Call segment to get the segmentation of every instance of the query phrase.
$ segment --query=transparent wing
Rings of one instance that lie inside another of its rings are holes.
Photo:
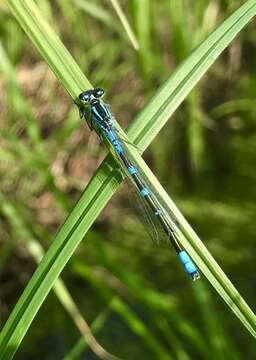
[[[141,150],[138,146],[126,139],[121,136],[119,130],[115,128],[115,130],[118,135],[118,139],[121,143],[126,144],[128,144],[134,147],[138,152],[142,153],[142,148]]]
[[[138,216],[140,220],[153,242],[159,243],[161,238],[159,229],[159,225],[155,220],[155,216],[153,215],[151,210],[148,205],[145,201],[140,195],[137,189],[134,185],[132,180],[128,173],[127,176],[127,180],[126,182],[129,189],[129,194],[132,194],[132,200],[134,200],[134,204],[133,205],[135,208]]]
[[[148,204],[145,199],[140,193],[131,175],[128,171],[124,164],[116,154],[113,150],[116,159],[123,172],[126,176],[126,182],[129,189],[129,193],[131,193],[134,200],[135,206],[136,211],[137,209],[137,214],[140,220],[144,226],[151,239],[158,244],[163,240],[168,241],[168,237],[163,230],[159,223],[155,214]],[[127,152],[127,148],[120,138],[118,139],[122,144],[122,146],[125,152]],[[125,155],[129,156],[128,153]],[[171,237],[171,232],[170,235]]]
[[[151,183],[147,181],[143,171],[138,165],[134,158],[123,142],[121,142],[115,130],[111,128],[106,134],[106,138],[109,148],[118,162],[124,173],[134,186],[138,193],[140,198],[139,209],[143,210],[143,218],[146,222],[146,227],[152,238],[158,242],[163,237],[158,234],[164,233],[167,241],[172,244],[185,271],[191,278],[194,281],[200,278],[200,275],[195,265],[188,254],[182,247],[179,241],[180,235],[180,229],[179,224],[176,218],[162,203],[157,196],[158,192],[154,188]]]

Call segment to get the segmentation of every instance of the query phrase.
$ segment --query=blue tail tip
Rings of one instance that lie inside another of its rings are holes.
[[[194,272],[190,274],[189,274],[192,280],[192,281],[196,281],[196,280],[200,279],[200,275],[198,271],[196,271]]]
[[[186,272],[191,278],[194,281],[198,280],[200,277],[200,275],[195,265],[185,250],[181,250],[178,255],[181,262]]]

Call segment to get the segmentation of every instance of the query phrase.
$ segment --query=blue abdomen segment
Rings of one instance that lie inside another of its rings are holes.
[[[136,167],[132,165],[129,165],[127,169],[130,174],[132,175],[137,174],[138,171]]]
[[[150,190],[146,187],[145,187],[140,190],[140,194],[143,196],[141,197],[145,197],[150,195]]]
[[[123,149],[116,135],[112,130],[108,130],[106,133],[106,135],[109,141],[110,141],[117,153],[118,154],[119,154],[123,153]]]
[[[184,268],[188,275],[190,275],[193,281],[194,281],[200,278],[199,272],[198,271],[195,265],[185,250],[183,250],[178,253],[178,255],[180,260]]]

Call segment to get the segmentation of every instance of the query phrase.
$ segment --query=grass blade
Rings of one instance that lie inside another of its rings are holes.
[[[131,42],[135,50],[137,50],[139,49],[139,45],[134,33],[129,23],[127,18],[121,8],[117,0],[110,0],[110,1],[120,20],[123,26],[125,31],[126,31],[127,35]]]
[[[128,135],[131,141],[138,145],[140,149],[145,150],[178,107],[222,52],[230,43],[234,38],[255,15],[256,0],[249,0],[235,12],[212,33],[196,48],[186,60],[181,63],[178,67],[151,98],[128,128]]]
[[[82,90],[91,88],[92,86],[89,81],[84,75],[77,64],[68,51],[63,45],[58,37],[46,21],[35,4],[32,0],[27,0],[20,2],[12,0],[6,0],[6,2],[23,29],[37,48],[41,55],[45,60],[69,94],[75,100],[77,96]]]
[[[65,310],[69,315],[80,332],[84,339],[84,341],[100,359],[109,360],[121,360],[121,359],[109,353],[98,343],[85,319],[83,317],[62,279],[58,278],[52,287],[55,294]],[[36,262],[39,263],[44,255],[44,251],[40,243],[34,239],[33,235],[26,225],[18,210],[11,203],[10,204],[0,192],[0,211],[10,222],[20,238],[26,239],[26,248]]]

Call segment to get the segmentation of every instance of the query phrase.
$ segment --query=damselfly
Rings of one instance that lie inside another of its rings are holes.
[[[177,220],[172,218],[158,200],[153,188],[145,181],[142,171],[133,159],[124,143],[120,138],[118,131],[114,125],[113,118],[106,103],[101,99],[104,94],[104,90],[100,88],[96,88],[81,93],[79,96],[79,112],[81,118],[85,117],[91,130],[95,130],[100,137],[107,141],[125,174],[128,176],[138,192],[141,200],[147,209],[149,209],[173,246],[186,272],[192,279],[194,281],[200,278],[199,273],[195,265],[187,253],[182,247],[179,241],[179,232]]]

